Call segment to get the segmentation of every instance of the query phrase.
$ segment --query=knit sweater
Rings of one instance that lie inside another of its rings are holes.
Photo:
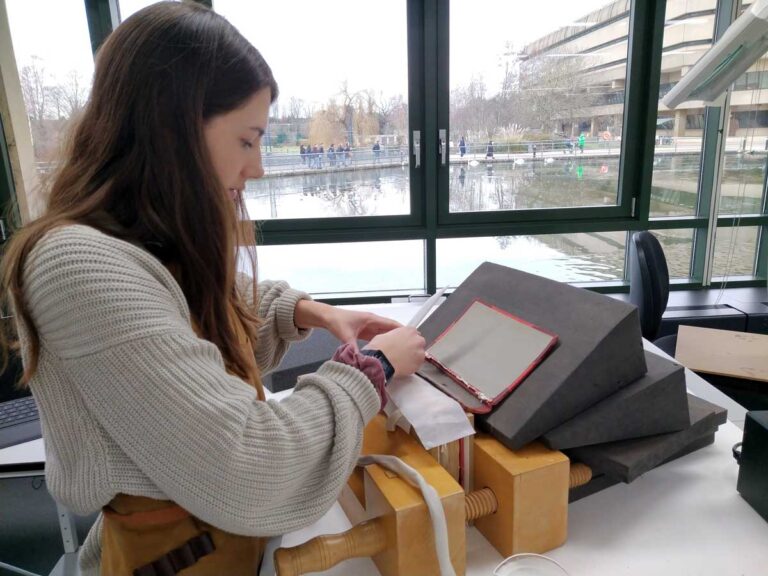
[[[46,478],[49,491],[61,503],[79,515],[97,511],[119,493],[171,500],[206,522],[233,533],[257,536],[277,535],[306,526],[322,516],[333,504],[357,461],[364,427],[379,409],[379,399],[366,375],[352,367],[329,360],[316,373],[300,378],[293,394],[282,401],[259,401],[253,387],[227,372],[217,346],[195,335],[183,291],[165,267],[147,251],[86,226],[76,225],[52,230],[39,241],[26,260],[24,270],[24,298],[40,336],[39,367],[30,385],[40,411],[46,454]],[[258,315],[265,320],[258,333],[257,365],[266,372],[278,364],[290,342],[306,337],[307,331],[296,329],[293,318],[297,301],[309,297],[281,282],[262,281],[258,287]],[[85,542],[80,563],[85,574],[98,572],[100,553],[100,521]],[[28,354],[28,338],[20,325],[23,358]]]

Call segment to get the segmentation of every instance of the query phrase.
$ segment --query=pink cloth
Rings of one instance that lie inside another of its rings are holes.
[[[349,343],[341,346],[337,349],[332,358],[333,361],[339,362],[356,368],[365,374],[369,379],[378,393],[381,401],[381,408],[383,409],[387,402],[387,398],[385,388],[386,380],[384,370],[379,360],[373,357],[362,354],[358,350],[354,345]]]

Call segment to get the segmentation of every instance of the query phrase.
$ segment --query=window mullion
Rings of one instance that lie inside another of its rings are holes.
[[[106,38],[119,23],[120,19],[118,0],[85,0],[85,8],[91,42],[92,51],[95,56],[98,49]]]

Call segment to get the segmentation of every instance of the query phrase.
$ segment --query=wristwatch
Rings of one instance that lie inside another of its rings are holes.
[[[371,349],[365,349],[361,350],[362,355],[370,356],[376,358],[380,362],[385,375],[385,379],[387,382],[393,377],[395,370],[394,368],[385,355],[381,350]]]

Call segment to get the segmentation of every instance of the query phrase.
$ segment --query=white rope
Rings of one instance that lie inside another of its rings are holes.
[[[413,486],[420,489],[430,514],[435,538],[435,545],[441,576],[456,576],[450,558],[447,526],[444,511],[438,494],[434,487],[427,483],[419,472],[395,456],[387,455],[367,455],[358,459],[358,466],[364,466],[375,463],[397,474]]]

